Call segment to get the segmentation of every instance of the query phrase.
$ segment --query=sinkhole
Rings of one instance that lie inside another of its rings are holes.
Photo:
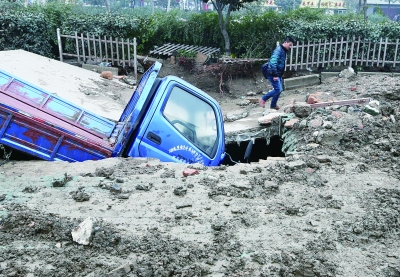
[[[269,157],[285,157],[285,155],[282,151],[283,141],[280,136],[278,135],[270,137],[268,144],[266,138],[256,138],[249,141],[242,141],[239,143],[230,143],[225,145],[227,155],[226,156],[223,163],[225,165],[234,165],[237,163],[246,163],[257,162],[262,159],[265,160]]]
[[[225,145],[225,149],[227,154],[223,162],[224,165],[234,165],[237,163],[248,163],[257,162],[260,160],[265,160],[269,157],[285,157],[285,155],[282,151],[283,140],[278,136],[271,136],[268,144],[266,138],[258,138],[252,139],[245,141],[229,143]],[[41,160],[36,157],[17,150],[13,149],[11,155],[9,159],[11,161],[18,161]],[[8,153],[12,150],[8,147],[5,147],[6,153]],[[0,149],[0,157],[3,158],[3,150]]]

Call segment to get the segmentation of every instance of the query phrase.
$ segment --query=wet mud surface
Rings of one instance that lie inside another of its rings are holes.
[[[280,101],[282,106],[294,98],[303,99],[310,93],[322,92],[319,97],[343,99],[370,97],[378,101],[377,114],[372,115],[359,106],[333,107],[312,110],[301,118],[290,131],[296,139],[295,152],[282,160],[214,167],[168,163],[150,159],[114,158],[95,162],[91,161],[76,163],[13,160],[0,167],[0,276],[233,276],[400,276],[400,179],[400,113],[399,109],[400,79],[395,77],[374,76],[370,77],[334,78],[318,86],[284,92]],[[218,98],[223,109],[238,108],[246,92],[257,91],[257,81],[239,93]],[[71,232],[89,217],[93,223],[88,246],[73,241]],[[199,174],[183,176],[188,167]]]

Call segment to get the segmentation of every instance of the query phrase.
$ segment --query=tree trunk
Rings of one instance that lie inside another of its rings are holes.
[[[110,3],[111,5],[110,0],[105,0],[105,3],[107,11],[110,12]]]
[[[221,3],[217,1],[212,1],[213,5],[217,11],[218,15],[220,31],[224,39],[225,47],[225,54],[226,56],[230,56],[231,52],[230,51],[230,40],[229,35],[226,29],[226,26],[229,20],[231,11],[231,7],[229,4],[228,9],[225,18],[224,18],[223,14],[223,10],[225,6]]]
[[[364,16],[364,21],[368,21],[367,8],[368,8],[367,5],[367,0],[364,0],[363,8]]]

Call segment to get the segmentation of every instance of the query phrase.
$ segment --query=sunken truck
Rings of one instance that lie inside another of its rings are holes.
[[[54,94],[48,92],[0,69],[0,144],[48,161],[59,161],[78,162],[88,160],[97,160],[112,157],[147,157],[156,158],[163,162],[198,163],[208,166],[218,166],[223,162],[225,155],[225,144],[223,118],[220,107],[216,101],[198,88],[175,76],[158,77],[162,64],[156,61],[143,75],[117,122],[98,115]]]

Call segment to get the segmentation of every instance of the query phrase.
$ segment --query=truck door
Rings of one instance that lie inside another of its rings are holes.
[[[163,97],[164,101],[160,101],[142,137],[139,148],[140,156],[147,157],[154,157],[164,161],[178,161],[191,164],[198,163],[208,166],[213,165],[219,165],[221,161],[221,156],[224,152],[224,140],[222,116],[219,107],[208,99],[177,82],[170,82],[166,90],[167,95]]]

